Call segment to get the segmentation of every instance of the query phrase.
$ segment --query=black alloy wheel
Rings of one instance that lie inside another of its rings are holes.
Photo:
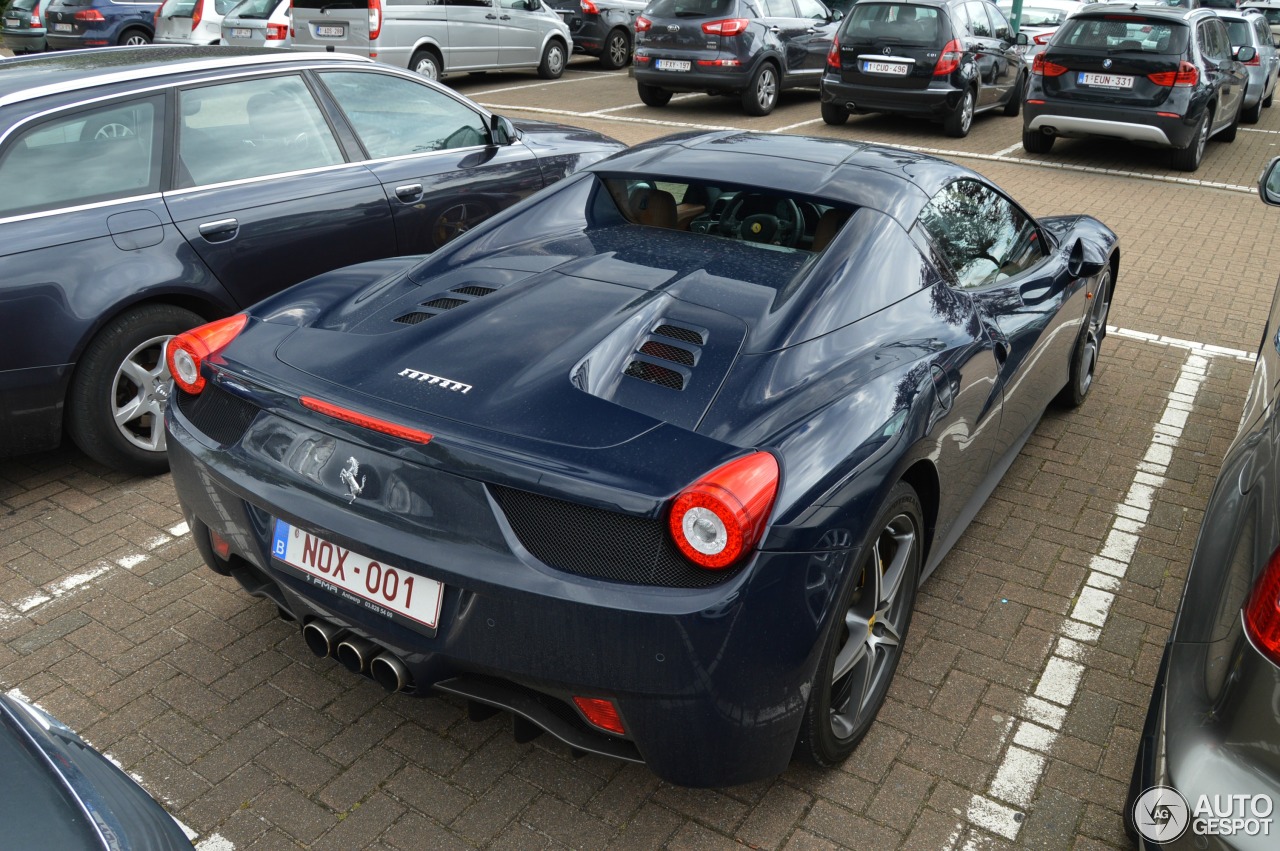
[[[1106,326],[1112,293],[1112,268],[1109,261],[1093,286],[1086,320],[1072,352],[1068,382],[1057,398],[1060,406],[1070,409],[1080,406],[1088,395],[1092,386],[1100,353],[1100,348],[1106,333]]]
[[[600,65],[607,70],[617,70],[626,66],[631,61],[631,46],[630,39],[626,31],[620,28],[616,28],[607,35],[599,61]]]

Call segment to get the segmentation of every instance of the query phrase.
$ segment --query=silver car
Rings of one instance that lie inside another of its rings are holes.
[[[368,57],[398,67],[411,69],[433,80],[454,72],[533,68],[545,79],[561,77],[573,44],[567,25],[541,0],[412,0],[395,4],[381,0],[293,0],[294,45],[299,49],[340,51]]]
[[[290,0],[244,0],[227,13],[222,22],[221,41],[225,45],[267,47],[288,47],[292,43],[291,34]]]
[[[1272,34],[1274,44],[1280,47],[1280,0],[1247,0],[1239,5],[1238,10],[1255,9],[1261,12],[1267,20]]]
[[[1257,123],[1260,119],[1262,109],[1271,105],[1280,69],[1280,55],[1273,43],[1271,30],[1265,17],[1258,10],[1249,9],[1240,11],[1215,10],[1226,25],[1234,56],[1244,46],[1254,47],[1256,55],[1244,64],[1248,74],[1248,81],[1243,103],[1241,118],[1246,123]]]
[[[155,14],[155,32],[153,40],[156,44],[206,45],[219,43],[221,35],[221,23],[224,15],[234,7],[236,0],[166,0]]]

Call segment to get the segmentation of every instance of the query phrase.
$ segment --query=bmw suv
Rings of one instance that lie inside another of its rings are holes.
[[[1049,153],[1057,137],[1097,137],[1117,139],[1149,146],[1171,148],[1173,167],[1192,172],[1200,166],[1209,137],[1233,142],[1240,122],[1248,80],[1245,64],[1256,56],[1255,48],[1242,45],[1234,57],[1226,26],[1213,10],[1098,3],[1066,20],[1044,52],[1035,57],[1024,110],[1023,147],[1029,153]]]

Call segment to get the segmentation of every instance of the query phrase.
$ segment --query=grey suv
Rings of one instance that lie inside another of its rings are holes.
[[[698,92],[740,95],[746,114],[765,116],[775,108],[781,88],[818,85],[837,24],[842,15],[817,0],[655,0],[635,22],[634,74],[640,99],[648,106],[665,107],[674,92]]]

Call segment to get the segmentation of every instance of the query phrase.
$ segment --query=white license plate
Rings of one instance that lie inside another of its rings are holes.
[[[910,71],[908,64],[885,62],[864,61],[863,66],[863,71],[867,73],[873,73],[899,75],[907,75]]]
[[[655,63],[656,70],[685,72],[691,70],[691,62],[687,60],[658,59]]]
[[[1115,75],[1081,72],[1078,76],[1078,83],[1082,85],[1116,88],[1132,88],[1134,83],[1134,76]]]
[[[440,582],[380,563],[376,560],[341,547],[276,519],[272,548],[273,557],[302,572],[311,584],[384,615],[391,611],[433,630],[437,627],[443,594],[443,586]]]
[[[345,26],[323,25],[316,26],[316,35],[322,37],[342,37],[345,33]]]
[[[232,28],[229,35],[233,38],[252,38],[252,30],[248,28]]]
[[[73,32],[73,27],[71,24],[63,23],[55,23],[53,26],[53,30],[57,32]]]
[[[5,26],[12,28],[20,28],[20,21],[17,19],[5,19]]]

